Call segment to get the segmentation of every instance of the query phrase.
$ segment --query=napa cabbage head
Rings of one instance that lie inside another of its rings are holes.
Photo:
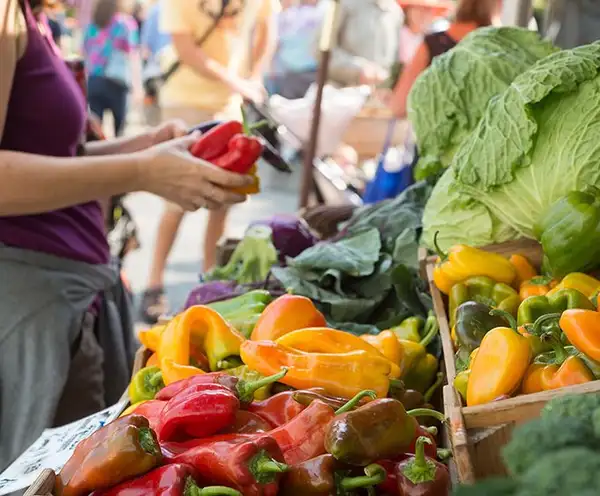
[[[453,49],[433,60],[429,68],[416,80],[408,97],[408,115],[415,133],[419,155],[419,162],[415,171],[416,178],[421,179],[449,165],[458,147],[478,123],[490,98],[506,89],[516,76],[530,68],[535,62],[557,50],[549,43],[542,40],[537,33],[519,27],[488,27],[476,30],[468,35]]]
[[[574,190],[579,190],[589,184],[600,188],[600,41],[592,44],[556,53],[545,58],[516,78],[504,92],[491,100],[480,123],[458,150],[450,169],[452,176],[450,187],[460,197],[472,199],[487,207],[490,213],[525,237],[534,237],[534,224],[555,201]]]

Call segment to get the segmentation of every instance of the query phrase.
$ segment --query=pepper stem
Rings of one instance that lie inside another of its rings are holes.
[[[509,326],[513,331],[518,332],[517,322],[515,318],[508,312],[504,310],[498,309],[492,309],[489,313],[489,315],[494,316],[498,316],[503,318],[507,321]]]
[[[244,365],[240,358],[232,355],[222,360],[217,361],[217,370],[225,370],[238,367]]]
[[[444,461],[448,460],[448,459],[452,458],[453,454],[452,455],[452,450],[448,449],[437,449],[437,456],[439,460]]]
[[[439,324],[435,315],[430,312],[425,325],[425,333],[424,337],[420,340],[420,345],[426,348],[433,340],[437,336],[439,332]]]
[[[567,360],[570,356],[560,341],[556,337],[551,334],[545,334],[542,336],[542,340],[548,342],[551,346],[554,352],[555,356],[554,365],[560,365]]]
[[[423,408],[417,408],[407,411],[406,413],[411,416],[415,417],[426,416],[432,417],[438,420],[442,423],[446,421],[445,415],[440,412],[431,409]]]
[[[424,436],[419,436],[416,442],[414,461],[416,468],[423,469],[427,467],[427,461],[425,455],[425,444],[431,445],[432,441],[428,437]]]
[[[248,467],[254,478],[259,484],[268,484],[274,482],[279,474],[286,472],[289,468],[286,464],[278,462],[271,457],[266,451],[262,450],[253,457],[249,462]]]
[[[158,456],[160,453],[160,449],[157,442],[155,435],[152,429],[147,427],[142,427],[138,429],[138,437],[140,445],[145,452],[153,456]]]
[[[441,261],[445,261],[448,257],[447,253],[443,252],[439,246],[438,241],[439,231],[436,231],[434,235],[434,241],[433,239],[434,247],[435,251]]]
[[[238,381],[236,388],[237,390],[238,396],[241,402],[249,402],[253,400],[255,392],[264,387],[280,380],[287,374],[289,368],[283,367],[279,373],[253,381],[246,381],[242,380]]]
[[[560,313],[550,313],[552,314],[541,315],[534,323],[531,333],[537,336],[541,336],[548,333],[542,329],[542,326],[547,323],[555,324],[557,325],[560,319],[561,315]]]
[[[375,400],[377,396],[375,391],[371,390],[363,390],[357,394],[342,407],[335,411],[335,415],[339,415],[347,412],[351,410],[356,407],[363,398],[368,397]]]
[[[444,373],[442,372],[438,372],[436,376],[436,380],[435,381],[425,393],[424,396],[424,403],[430,403],[433,396],[438,389],[442,384],[444,379]]]
[[[183,496],[243,496],[242,493],[234,489],[224,486],[211,486],[203,488],[199,488],[192,477],[188,477],[186,481],[185,487],[183,492]]]
[[[437,436],[438,432],[438,430],[436,426],[430,426],[428,427],[422,427],[424,428],[422,429],[433,436]]]
[[[351,477],[347,477],[340,480],[338,484],[341,489],[345,491],[351,491],[357,489],[375,486],[384,482],[387,476],[387,471],[381,466],[377,464],[372,464],[364,467],[365,476]]]
[[[148,382],[152,389],[158,388],[160,387],[164,387],[163,377],[162,374],[162,370],[157,372],[147,377]]]

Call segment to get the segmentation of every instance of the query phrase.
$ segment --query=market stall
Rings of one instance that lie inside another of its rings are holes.
[[[69,440],[68,456],[52,462],[52,470],[42,473],[28,495],[117,496],[166,493],[176,495],[340,495],[445,496],[596,494],[598,485],[598,423],[600,404],[599,280],[593,275],[600,267],[600,184],[596,128],[600,113],[595,103],[600,97],[600,45],[561,52],[534,33],[520,28],[486,28],[473,33],[452,51],[438,59],[414,84],[412,118],[422,154],[418,169],[424,178],[391,200],[356,209],[334,234],[320,239],[298,216],[275,216],[250,226],[242,239],[225,248],[216,268],[206,273],[181,310],[138,334],[142,345],[124,402],[81,425],[80,443]],[[427,105],[418,105],[420,96],[452,111],[432,118]],[[19,483],[13,466],[0,479],[0,492]],[[251,163],[260,155],[258,147],[244,172],[260,175]],[[471,94],[469,105],[452,95]]]

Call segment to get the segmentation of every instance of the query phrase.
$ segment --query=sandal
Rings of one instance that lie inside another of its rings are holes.
[[[140,319],[145,323],[151,325],[155,325],[161,316],[167,314],[169,310],[169,305],[165,294],[163,288],[154,288],[143,291],[140,310]]]

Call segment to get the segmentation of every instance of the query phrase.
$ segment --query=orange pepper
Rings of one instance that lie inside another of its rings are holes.
[[[378,347],[352,334],[343,331],[327,328],[309,328],[305,329],[300,329],[286,334],[275,340],[277,344],[300,351],[310,353],[346,353],[354,351],[362,350],[376,357],[389,359]],[[401,373],[399,362],[390,361],[392,378],[399,378]],[[400,344],[396,336],[390,331],[393,337],[396,347],[400,349]]]
[[[251,340],[259,341],[262,340],[275,340],[288,333],[300,329],[320,327],[326,327],[327,325],[325,318],[322,313],[318,310],[310,299],[302,296],[287,294],[276,299],[267,306],[260,316],[256,323],[251,335]]]
[[[586,383],[594,380],[594,376],[581,358],[574,356],[569,356],[560,366],[556,365],[550,365],[545,368],[553,372],[550,377],[543,375],[544,390],[551,390]]]
[[[559,326],[573,346],[593,360],[600,361],[600,312],[592,310],[570,309],[565,311],[560,315]]]
[[[404,357],[404,349],[394,332],[390,330],[385,330],[376,335],[362,335],[361,338],[376,349],[393,364],[392,373],[393,378],[400,377],[401,369]],[[397,372],[394,371],[398,368]]]
[[[499,310],[491,310],[494,314],[503,315],[512,327],[499,327],[491,330],[484,336],[477,353],[471,363],[471,371],[467,391],[467,405],[472,406],[487,403],[505,395],[511,395],[519,387],[531,361],[531,348],[528,340],[518,333],[515,319],[507,312]]]
[[[305,389],[317,387],[323,388],[329,394],[350,399],[363,390],[368,389],[374,390],[378,397],[386,397],[389,390],[391,366],[389,360],[375,356],[363,350],[352,351],[347,353],[308,353],[293,349],[271,341],[256,341],[248,340],[241,345],[241,357],[244,363],[251,369],[263,375],[268,376],[278,372],[284,367],[288,369],[287,374],[279,381],[297,389]]]
[[[528,281],[532,279],[538,275],[537,271],[525,256],[518,254],[513,254],[509,259],[509,261],[515,269],[516,275],[515,283],[515,287],[518,288],[526,281]]]
[[[166,327],[166,325],[157,325],[151,328],[139,331],[138,337],[142,345],[146,348],[154,352],[157,351],[160,344],[160,338],[162,334]]]
[[[548,366],[541,364],[534,363],[530,365],[523,379],[521,387],[521,394],[531,394],[540,392],[544,390],[544,383],[547,381],[541,377]]]
[[[550,278],[541,276],[537,276],[533,278],[525,281],[520,285],[519,295],[522,302],[529,297],[534,296],[542,296],[547,295],[552,288],[551,284],[553,282]]]
[[[191,376],[206,373],[197,367],[190,366],[190,337],[191,319],[192,315],[187,312],[177,316],[170,321],[162,334],[160,345],[158,351],[158,356],[161,370],[163,374],[163,380],[166,385]]]

